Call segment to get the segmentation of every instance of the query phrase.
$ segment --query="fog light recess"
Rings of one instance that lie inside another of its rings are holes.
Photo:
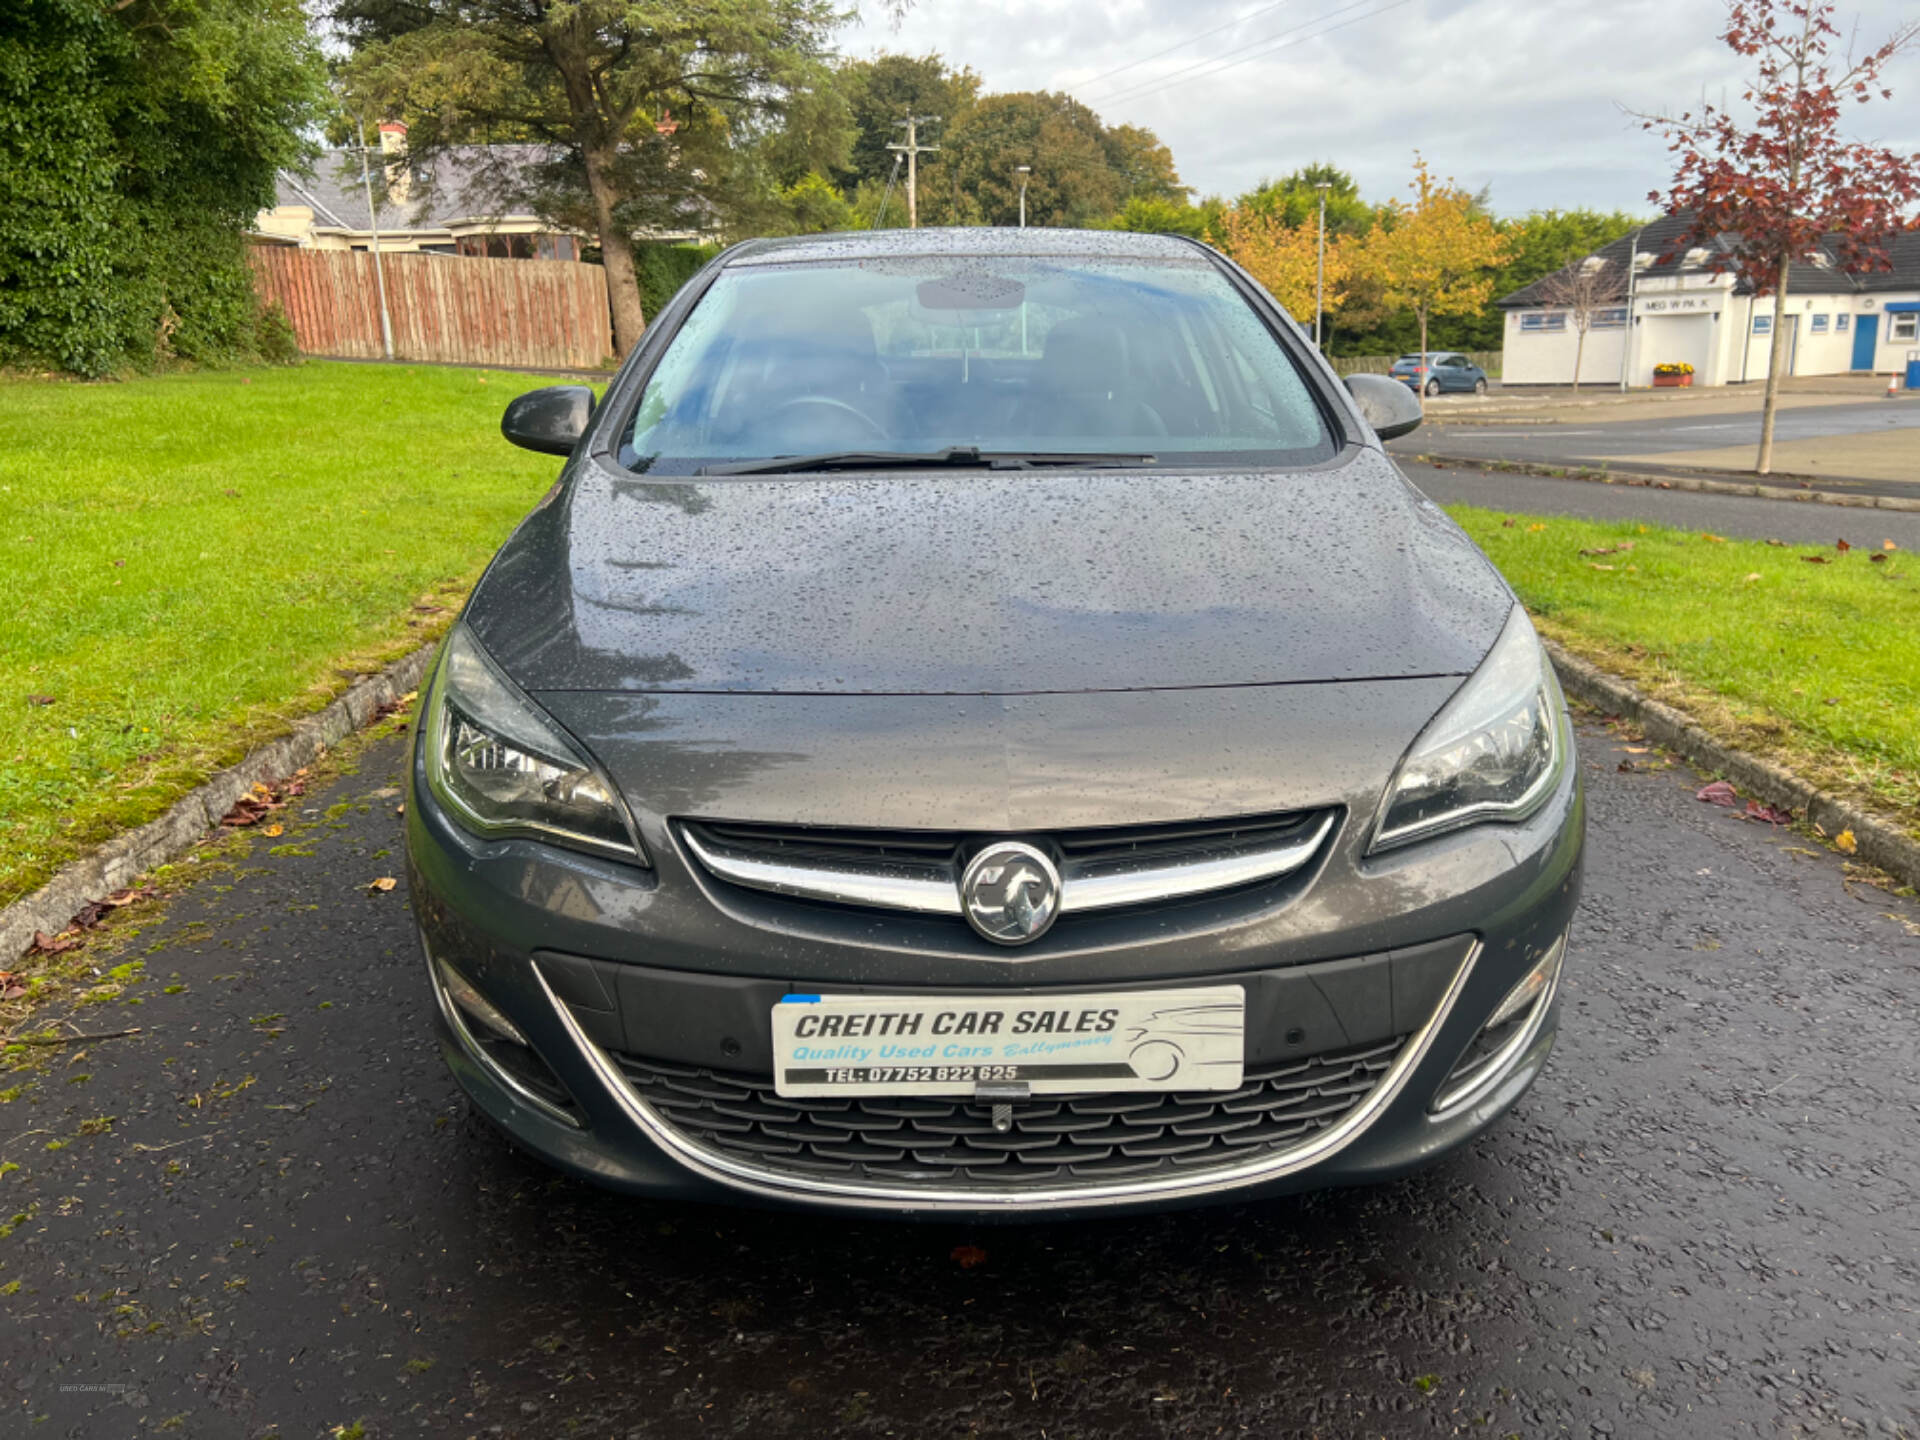
[[[518,1026],[483,994],[461,971],[441,958],[429,956],[429,969],[444,1017],[472,1058],[519,1098],[552,1117],[578,1128],[584,1124],[577,1104],[553,1070],[539,1056]]]
[[[1533,1042],[1550,1008],[1561,970],[1566,939],[1563,934],[1505,997],[1459,1059],[1440,1088],[1431,1107],[1436,1115],[1471,1105],[1496,1084]]]

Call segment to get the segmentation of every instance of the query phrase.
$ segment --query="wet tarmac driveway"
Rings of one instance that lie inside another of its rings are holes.
[[[1620,741],[1588,726],[1582,738],[1593,806],[1587,900],[1576,930],[1560,1048],[1543,1081],[1501,1128],[1430,1172],[1379,1189],[1120,1222],[984,1229],[823,1221],[742,1211],[635,1204],[544,1173],[474,1121],[437,1060],[403,894],[363,888],[400,870],[393,794],[401,743],[380,741],[278,842],[260,836],[242,867],[188,889],[118,958],[145,957],[145,974],[73,1019],[90,1033],[139,1026],[138,1036],[51,1048],[0,1114],[0,1294],[0,1432],[10,1436],[945,1436],[1920,1435],[1920,908],[1846,879],[1838,857],[1695,801],[1687,771],[1619,771]]]

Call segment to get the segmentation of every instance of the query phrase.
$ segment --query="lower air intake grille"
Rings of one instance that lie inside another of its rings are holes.
[[[634,1090],[670,1125],[702,1150],[798,1178],[1009,1191],[1028,1186],[1099,1185],[1119,1179],[1203,1172],[1281,1155],[1341,1121],[1380,1083],[1407,1041],[1403,1038],[1247,1069],[1242,1086],[1232,1091],[1049,1096],[1014,1105],[1011,1131],[995,1132],[989,1106],[956,1097],[781,1098],[770,1077],[720,1072],[621,1055],[614,1056]]]

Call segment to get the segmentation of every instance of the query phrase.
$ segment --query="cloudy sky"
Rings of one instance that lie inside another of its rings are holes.
[[[1405,185],[1416,145],[1445,174],[1476,190],[1485,184],[1499,213],[1577,206],[1646,210],[1646,196],[1667,178],[1666,150],[1622,111],[1677,108],[1736,90],[1742,67],[1715,35],[1725,11],[1718,0],[918,0],[896,28],[875,0],[862,0],[862,19],[841,36],[846,55],[937,52],[982,74],[987,90],[1066,89],[1109,120],[1148,125],[1170,144],[1184,180],[1201,193],[1234,194],[1313,159],[1327,159],[1355,173],[1368,198],[1381,199]],[[1890,72],[1896,99],[1866,107],[1848,120],[1856,136],[1920,152],[1920,54],[1911,54]],[[1859,17],[1861,38],[1876,41],[1913,11],[1914,0],[1843,0],[1841,15]]]

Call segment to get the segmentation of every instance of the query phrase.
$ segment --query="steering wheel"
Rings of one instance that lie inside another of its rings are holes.
[[[860,423],[874,440],[887,441],[891,439],[889,432],[878,421],[850,403],[833,397],[818,395],[795,397],[777,406],[768,416],[768,423],[777,425],[790,412],[806,407],[836,412],[851,417]]]

